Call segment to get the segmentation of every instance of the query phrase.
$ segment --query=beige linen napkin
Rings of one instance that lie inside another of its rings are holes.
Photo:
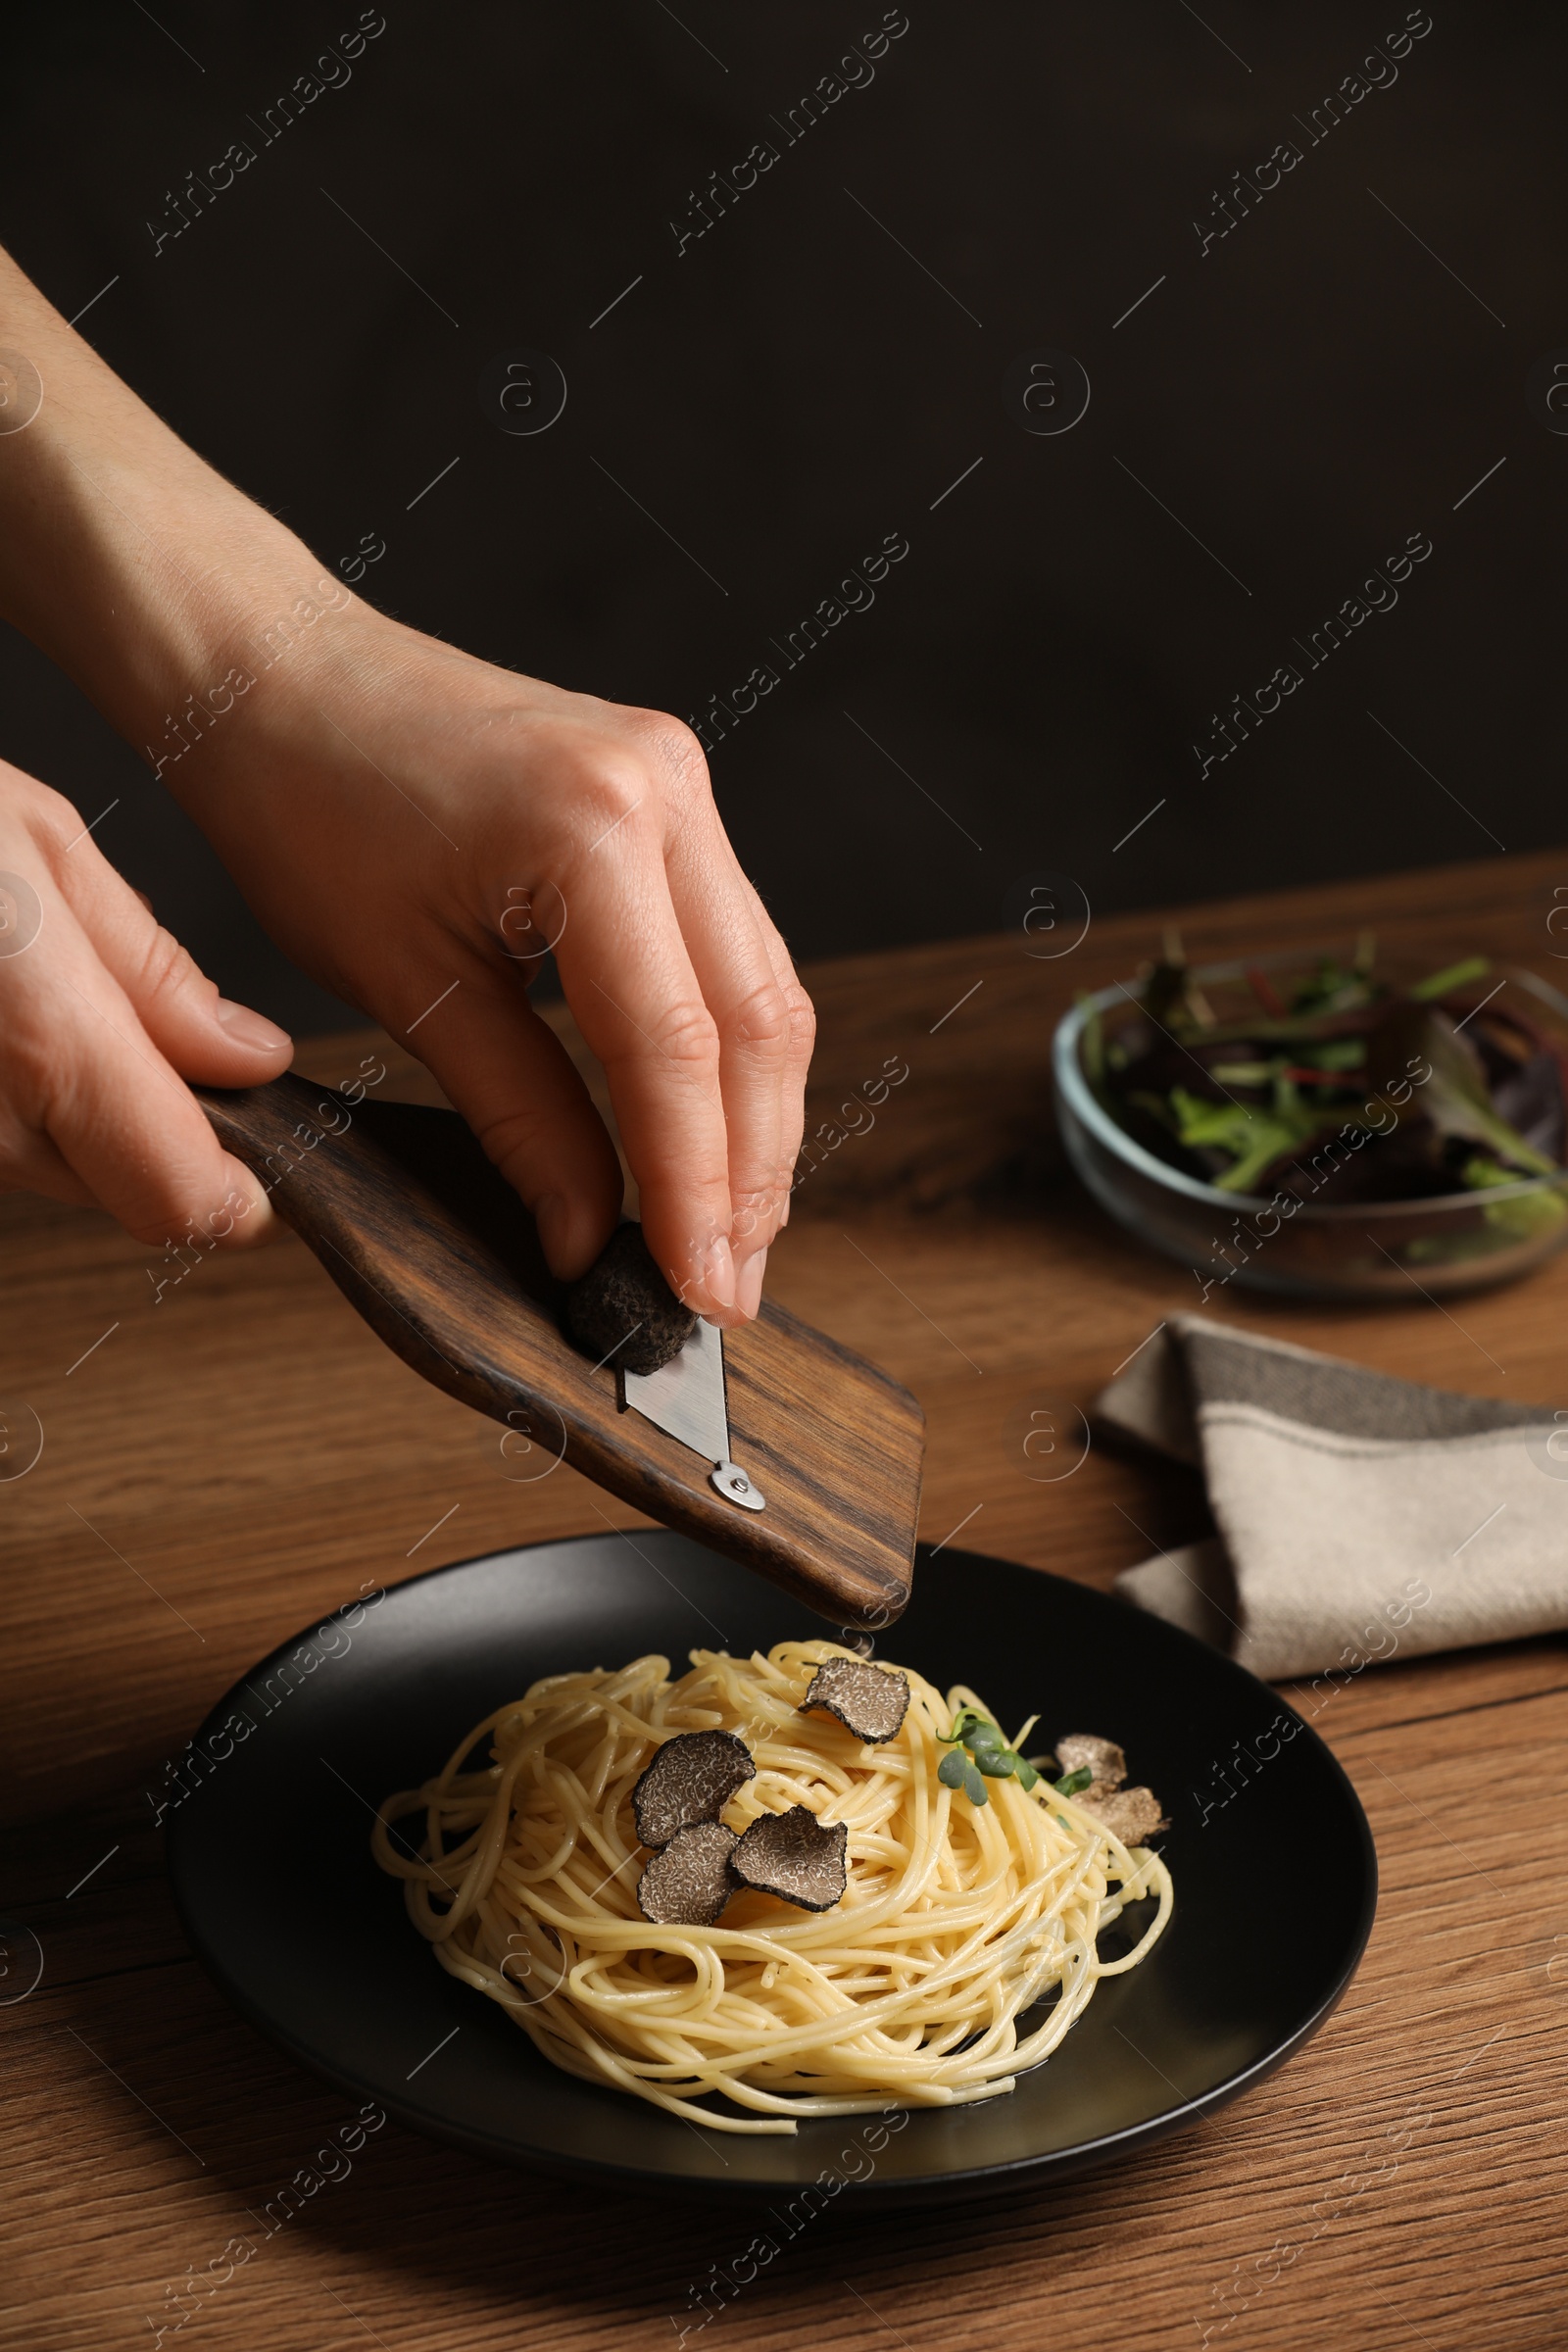
[[[1276,1680],[1360,1666],[1390,1657],[1518,1638],[1568,1628],[1568,1412],[1435,1390],[1191,1315],[1163,1324],[1096,1402],[1097,1420],[1201,1470],[1219,1536],[1122,1572],[1118,1593],[1225,1649],[1259,1676]]]

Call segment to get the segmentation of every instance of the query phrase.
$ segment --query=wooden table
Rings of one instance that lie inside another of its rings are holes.
[[[344,2104],[232,2015],[186,1951],[172,1910],[148,1796],[213,1699],[263,1651],[361,1588],[494,1548],[631,1518],[567,1469],[527,1488],[502,1477],[495,1429],[421,1383],[374,1341],[293,1239],[249,1257],[212,1257],[155,1305],[148,1254],[98,1216],[18,1199],[4,1203],[0,1396],[29,1402],[46,1432],[37,1468],[0,1491],[6,1537],[0,1756],[7,1780],[3,2259],[21,2302],[3,2341],[35,2348],[134,2346],[176,2315],[165,2287],[207,2266],[344,2120]],[[1009,2347],[1560,2345],[1568,2004],[1568,1659],[1558,1639],[1369,1669],[1316,1717],[1365,1801],[1382,1857],[1382,1909],[1361,1974],[1328,2027],[1287,2070],[1193,2133],[1075,2185],[935,2215],[825,2218],[754,2284],[709,2337],[755,2347]],[[1124,1241],[1061,1170],[1047,1108],[1047,1042],[1071,991],[1130,973],[1158,938],[1153,915],[1097,921],[1071,956],[1032,962],[1013,939],[979,939],[825,965],[809,975],[822,1016],[813,1120],[894,1058],[909,1065],[869,1133],[842,1144],[803,1187],[768,1279],[785,1302],[876,1357],[922,1396],[931,1423],[924,1531],[1105,1586],[1119,1567],[1202,1528],[1192,1479],[1092,1453],[1065,1483],[1033,1485],[1014,1467],[1013,1422],[1048,1392],[1085,1401],[1167,1310],[1197,1304],[1193,1275]],[[388,2127],[190,2321],[186,2337],[239,2352],[671,2346],[694,2284],[745,2243],[735,2212],[596,2196],[497,2171]],[[1542,856],[1181,911],[1194,956],[1341,937],[1363,925],[1438,963],[1482,948],[1562,977],[1547,921],[1568,859]],[[1568,1254],[1522,1286],[1454,1302],[1312,1309],[1217,1292],[1210,1306],[1243,1324],[1466,1391],[1567,1403]],[[315,1042],[300,1059],[318,1078],[346,1076],[369,1048],[359,1036]],[[428,1084],[384,1043],[391,1093]]]

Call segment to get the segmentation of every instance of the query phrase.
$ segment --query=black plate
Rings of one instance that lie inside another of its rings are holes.
[[[808,2121],[795,2138],[704,2133],[642,2102],[559,2073],[493,2002],[448,1977],[405,1915],[402,1886],[373,1865],[368,1838],[374,1804],[435,1771],[470,1726],[543,1675],[663,1652],[681,1669],[691,1647],[763,1648],[813,1629],[777,1592],[679,1536],[644,1531],[544,1544],[443,1569],[392,1590],[379,1604],[287,1643],[219,1703],[197,1740],[208,1774],[168,1815],[168,1865],[190,1942],[226,1995],[296,2059],[417,2131],[509,2163],[692,2192],[776,2198],[836,2168],[866,2174],[866,2161],[839,2153],[872,2118]],[[1175,1823],[1162,1846],[1176,1885],[1176,1910],[1161,1941],[1138,1971],[1105,1982],[1056,2053],[1008,2094],[975,2106],[915,2113],[879,2152],[855,2194],[876,2201],[989,2193],[1029,2172],[1079,2172],[1193,2123],[1280,2065],[1321,2024],[1345,1990],[1369,1935],[1376,1899],[1376,1855],[1357,1796],[1327,1747],[1255,1678],[1158,1619],[1074,1584],[1000,1560],[949,1551],[920,1561],[911,1607],[879,1646],[941,1687],[967,1682],[1010,1724],[1039,1710],[1042,1741],[1082,1729],[1119,1740]],[[1218,1778],[1241,1742],[1250,1780]],[[240,1740],[222,1727],[236,1713],[256,1726]]]

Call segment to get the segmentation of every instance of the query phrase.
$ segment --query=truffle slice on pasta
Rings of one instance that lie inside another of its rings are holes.
[[[801,1713],[817,1707],[833,1715],[863,1742],[876,1745],[894,1738],[902,1727],[910,1700],[907,1678],[896,1669],[885,1669],[863,1660],[831,1656],[818,1665],[801,1704]]]
[[[636,1892],[644,1917],[657,1924],[711,1926],[716,1923],[734,1889],[727,1866],[737,1842],[736,1835],[718,1822],[707,1821],[686,1826],[646,1865]]]
[[[1094,1775],[1092,1782],[1077,1797],[1078,1804],[1127,1845],[1141,1844],[1170,1827],[1158,1799],[1147,1786],[1125,1787],[1127,1768],[1124,1751],[1114,1743],[1093,1735],[1069,1735],[1058,1740],[1055,1753],[1064,1775],[1087,1767]]]
[[[757,1773],[752,1753],[735,1733],[716,1729],[678,1735],[662,1743],[631,1791],[639,1842],[654,1849],[666,1846],[685,1827],[714,1821],[728,1799]]]
[[[763,1814],[744,1831],[729,1861],[732,1878],[742,1885],[768,1893],[811,1911],[822,1912],[839,1902],[847,1887],[847,1824],[823,1825],[809,1808],[797,1803],[781,1814]]]
[[[1126,1846],[1146,1844],[1151,1838],[1169,1829],[1170,1825],[1152,1791],[1146,1787],[1140,1786],[1103,1792],[1097,1797],[1091,1790],[1078,1799],[1079,1804]]]
[[[1093,1735],[1068,1735],[1057,1741],[1055,1752],[1063,1776],[1087,1767],[1092,1775],[1088,1794],[1107,1793],[1119,1788],[1127,1778],[1127,1766],[1123,1750],[1113,1742]]]

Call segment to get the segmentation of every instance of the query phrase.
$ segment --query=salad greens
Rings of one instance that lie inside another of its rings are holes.
[[[1324,1194],[1323,1154],[1332,1138],[1351,1146],[1330,1154],[1327,1199],[1398,1202],[1470,1191],[1485,1195],[1564,1169],[1568,1102],[1568,1057],[1496,978],[1487,956],[1469,956],[1408,986],[1378,977],[1374,940],[1364,934],[1349,961],[1325,956],[1288,978],[1248,966],[1245,997],[1217,1011],[1189,970],[1177,935],[1167,932],[1163,952],[1123,1018],[1092,1016],[1082,1030],[1082,1067],[1101,1104],[1137,1142],[1170,1164],[1237,1197],[1279,1192],[1304,1200]],[[1486,1217],[1528,1227],[1568,1214],[1557,1192],[1485,1203]]]

